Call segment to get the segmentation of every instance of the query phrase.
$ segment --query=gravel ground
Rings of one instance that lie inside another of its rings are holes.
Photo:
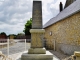
[[[61,60],[71,60],[71,56],[63,54],[63,53],[51,50],[49,50],[49,51]]]
[[[9,47],[9,55],[17,53],[24,51],[25,51],[25,43],[17,42],[19,43],[16,43],[12,46]],[[3,54],[7,55],[7,47],[5,48],[0,49],[0,52],[1,50]],[[28,43],[26,43],[26,50],[30,48],[30,44]]]
[[[9,53],[10,55],[13,54],[21,52],[25,50],[24,44],[25,45],[24,43],[16,43],[15,45],[10,47],[9,49],[10,49]],[[62,53],[56,51],[50,50],[49,50],[51,53],[61,60],[71,60],[71,59],[69,55],[66,55]],[[5,49],[0,49],[5,55],[7,55],[6,51],[7,53],[7,48],[3,48]],[[27,43],[26,46],[26,50],[30,48],[30,44]]]

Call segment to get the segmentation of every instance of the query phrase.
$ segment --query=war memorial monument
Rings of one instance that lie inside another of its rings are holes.
[[[21,60],[53,60],[53,56],[49,51],[45,51],[47,50],[43,47],[43,38],[45,31],[46,30],[42,29],[42,1],[40,0],[33,0],[33,4],[32,17],[32,29],[30,30],[31,36],[31,47],[28,51],[27,53],[23,53],[21,57]]]

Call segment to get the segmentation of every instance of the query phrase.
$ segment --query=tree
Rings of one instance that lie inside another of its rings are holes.
[[[2,32],[0,33],[1,37],[2,38],[4,39],[7,38],[7,36],[5,32]]]
[[[7,36],[5,32],[1,32],[0,34],[3,35]]]
[[[25,34],[26,35],[31,35],[31,33],[29,32],[32,26],[32,18],[30,18],[30,21],[29,19],[25,25],[25,27],[23,31]]]
[[[9,34],[8,37],[13,36],[14,36],[14,40],[15,39],[17,35],[15,34]]]
[[[24,35],[24,33],[19,33],[16,35]]]

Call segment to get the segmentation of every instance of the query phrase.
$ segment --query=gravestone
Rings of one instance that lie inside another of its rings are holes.
[[[33,11],[32,16],[32,29],[30,30],[31,36],[31,47],[28,51],[28,53],[26,53],[22,54],[21,60],[53,60],[53,56],[49,51],[45,51],[47,50],[43,47],[43,39],[45,31],[46,30],[42,29],[42,1],[40,0],[33,0],[33,9],[32,13]]]

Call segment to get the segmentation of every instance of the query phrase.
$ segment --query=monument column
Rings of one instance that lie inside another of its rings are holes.
[[[33,5],[32,18],[32,29],[30,30],[31,36],[31,50],[30,48],[28,52],[29,54],[34,53],[35,55],[35,53],[39,54],[40,53],[46,53],[46,51],[43,47],[43,37],[45,36],[43,36],[45,32],[44,28],[43,30],[42,27],[42,1],[38,0],[33,0]],[[35,48],[35,49],[34,50],[34,48]],[[36,51],[37,51],[37,52],[36,53]]]
[[[47,52],[45,48],[43,48],[43,39],[45,31],[46,30],[42,29],[42,1],[40,0],[33,0],[33,9],[32,13],[33,11],[32,16],[32,29],[30,30],[31,36],[31,47],[28,51],[28,53],[23,53],[21,57],[21,60],[53,60],[53,56],[48,50]]]
[[[32,29],[30,30],[31,34],[31,40],[32,38],[31,44],[31,48],[42,48],[43,47],[42,44],[43,46],[42,41],[40,35],[40,34],[44,33],[46,31],[42,29],[42,5],[41,7],[42,3],[41,1],[35,1],[33,0],[33,7],[32,20]],[[41,32],[42,32],[43,33],[41,33]]]
[[[42,1],[38,0],[33,0],[33,4],[32,17],[32,29],[42,29]]]

